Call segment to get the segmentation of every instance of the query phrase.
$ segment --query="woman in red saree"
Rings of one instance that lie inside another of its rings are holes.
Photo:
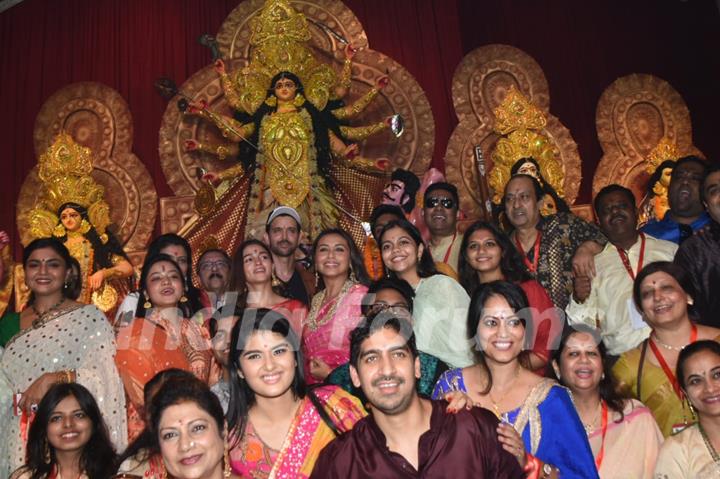
[[[207,331],[193,321],[185,319],[189,316],[182,271],[171,256],[159,254],[145,259],[140,280],[141,296],[134,320],[118,323],[116,364],[125,388],[127,399],[129,441],[133,440],[145,427],[140,413],[144,407],[143,392],[145,384],[157,373],[170,368],[177,368],[189,371],[206,383],[209,378],[212,356]]]

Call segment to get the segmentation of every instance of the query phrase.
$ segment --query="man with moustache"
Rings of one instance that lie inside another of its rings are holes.
[[[230,279],[230,274],[231,260],[229,256],[225,251],[216,248],[212,248],[203,252],[198,260],[197,266],[198,276],[202,288],[208,295],[212,309],[217,309],[224,305],[226,301],[226,294]]]
[[[697,322],[714,327],[720,327],[720,321],[718,313],[720,309],[720,182],[720,164],[715,163],[708,168],[701,191],[701,198],[711,219],[706,229],[683,242],[678,250],[674,261],[688,272],[695,290],[694,301],[694,308],[699,317]]]
[[[613,183],[601,189],[594,199],[594,208],[602,231],[608,239],[608,243],[595,258],[596,276],[591,279],[587,277],[575,277],[574,293],[566,309],[569,324],[584,324],[599,328],[609,354],[617,356],[633,348],[649,336],[651,331],[636,308],[632,297],[634,278],[644,265],[656,261],[672,261],[678,246],[671,242],[654,238],[637,230],[638,217],[635,197],[629,189]]]
[[[392,174],[389,182],[383,190],[383,198],[381,203],[385,205],[396,205],[400,207],[404,210],[405,214],[409,214],[415,206],[415,196],[420,186],[420,181],[412,172],[402,169],[396,169]]]
[[[457,224],[459,205],[459,198],[456,186],[444,182],[432,183],[425,191],[423,202],[423,217],[430,233],[430,241],[428,246],[434,260],[442,272],[457,278],[458,262],[463,236],[457,229]],[[443,264],[447,265],[447,269],[443,270]]]
[[[381,479],[416,478],[525,478],[518,461],[525,458],[523,449],[515,447],[518,459],[506,451],[498,438],[499,421],[490,411],[480,408],[463,409],[453,414],[446,411],[448,403],[420,398],[416,390],[416,382],[420,375],[420,364],[411,325],[396,313],[385,311],[357,327],[351,334],[350,374],[354,385],[361,388],[371,406],[371,414],[357,423],[352,430],[335,439],[323,449],[315,465],[311,478]]]
[[[706,173],[707,165],[705,161],[696,156],[687,156],[678,160],[672,171],[668,192],[669,209],[661,221],[654,220],[647,223],[641,230],[646,233],[657,238],[667,240],[679,244],[693,235],[694,232],[709,224],[710,218],[704,209],[700,196],[700,188]]]
[[[524,174],[515,174],[506,185],[503,198],[505,214],[513,229],[510,236],[530,272],[545,289],[556,307],[565,309],[573,289],[573,275],[592,277],[594,273],[593,257],[605,246],[607,240],[596,226],[588,223],[571,213],[560,212],[543,218],[540,213],[541,203],[544,192],[537,179],[532,176]]]
[[[289,298],[296,299],[307,305],[315,292],[315,280],[312,271],[305,267],[301,261],[296,261],[296,254],[299,245],[301,233],[301,218],[295,209],[285,206],[281,206],[276,208],[270,213],[266,222],[266,232],[264,236],[264,241],[268,245],[272,255],[275,278],[283,288],[283,295]]]

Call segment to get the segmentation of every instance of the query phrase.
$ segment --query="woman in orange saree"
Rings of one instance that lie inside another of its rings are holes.
[[[189,371],[204,382],[208,382],[212,360],[208,333],[194,321],[185,319],[188,315],[185,296],[184,277],[178,264],[169,255],[159,254],[146,259],[142,269],[141,282],[142,294],[134,320],[118,323],[116,364],[125,388],[127,399],[129,441],[133,440],[144,428],[141,412],[144,406],[143,391],[145,384],[157,373],[170,368],[177,368]]]

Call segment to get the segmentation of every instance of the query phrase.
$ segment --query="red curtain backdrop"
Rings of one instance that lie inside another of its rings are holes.
[[[552,112],[569,128],[580,147],[584,176],[579,202],[589,202],[593,171],[602,154],[595,133],[595,106],[603,90],[617,77],[636,72],[654,74],[670,82],[686,100],[692,115],[695,144],[711,158],[720,158],[720,148],[715,130],[720,103],[717,89],[720,84],[720,20],[715,2],[708,0],[616,0],[579,2],[575,0],[346,0],[365,28],[371,48],[389,55],[408,69],[424,89],[432,106],[436,124],[434,166],[442,168],[445,145],[457,121],[452,106],[450,88],[453,72],[464,54],[487,43],[508,43],[530,53],[543,68],[550,84]],[[160,197],[171,195],[161,170],[157,151],[159,126],[166,102],[153,90],[153,81],[167,75],[180,83],[211,61],[209,51],[196,42],[202,33],[216,33],[227,14],[238,5],[239,0],[26,0],[0,14],[0,166],[0,229],[7,229],[19,251],[15,220],[15,204],[23,180],[36,162],[32,141],[35,116],[49,96],[67,84],[82,81],[99,81],[117,90],[128,103],[134,119],[134,153],[146,164]]]

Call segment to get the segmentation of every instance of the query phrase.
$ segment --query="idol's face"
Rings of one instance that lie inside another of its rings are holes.
[[[397,180],[393,180],[387,184],[383,191],[383,195],[382,204],[395,204],[393,205],[401,206],[408,201],[409,197],[408,198],[405,192],[405,185],[403,181]]]
[[[188,401],[167,407],[161,415],[158,427],[158,440],[163,461],[170,476],[179,479],[202,479],[210,477],[221,477],[223,469],[224,440],[214,418],[194,402]]]
[[[82,220],[82,216],[79,212],[72,208],[68,207],[61,212],[60,217],[61,222],[67,231],[72,232],[76,231],[80,228]]]
[[[532,176],[536,178],[538,178],[538,171],[536,166],[531,162],[524,162],[520,167],[517,172],[519,174],[524,174]]]
[[[297,91],[297,86],[294,81],[288,78],[281,78],[275,83],[274,87],[274,91],[275,95],[279,100],[284,101],[290,101],[294,99],[296,95]]]

